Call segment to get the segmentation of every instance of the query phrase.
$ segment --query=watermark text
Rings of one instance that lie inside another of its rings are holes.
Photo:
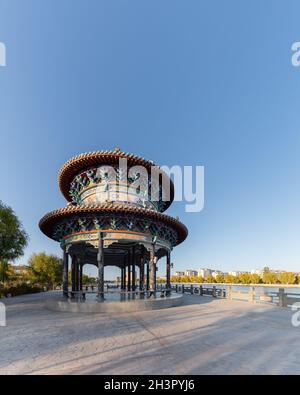
[[[6,47],[4,43],[0,42],[0,67],[5,67],[6,65]]]
[[[96,169],[91,169],[83,174],[77,176],[72,186],[80,193],[83,189],[85,196],[82,193],[81,197],[88,197],[91,192],[87,189],[89,182],[96,183],[96,199],[99,203],[110,202],[129,202],[133,204],[141,205],[146,208],[155,208],[159,210],[164,207],[164,202],[169,202],[173,200],[179,202],[185,202],[185,212],[195,213],[202,211],[204,207],[204,166],[164,166],[160,167],[151,165],[151,169],[140,166],[135,166],[129,167],[126,158],[120,158],[118,168],[109,165],[100,166]]]
[[[2,327],[6,326],[6,307],[4,303],[0,302],[0,327]]]

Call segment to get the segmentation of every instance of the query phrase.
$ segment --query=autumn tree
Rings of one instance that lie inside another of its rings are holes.
[[[207,275],[206,282],[209,283],[215,283],[216,282],[215,278],[211,275],[209,275],[208,277]]]
[[[276,273],[272,272],[269,270],[264,270],[263,275],[263,283],[268,284],[274,284],[279,283],[278,275]]]
[[[224,276],[224,282],[229,284],[232,283],[236,283],[237,281],[237,277],[229,274],[228,274]]]
[[[296,282],[296,275],[294,273],[290,272],[281,272],[278,277],[281,284],[295,284]]]
[[[29,260],[29,266],[33,277],[33,281],[50,288],[54,289],[56,285],[61,284],[62,280],[62,260],[58,257],[54,255],[48,255],[44,252],[37,254],[32,254]]]
[[[224,283],[224,275],[220,274],[217,274],[215,278],[216,282],[219,283]]]
[[[261,277],[258,274],[254,273],[252,274],[251,275],[251,283],[254,284],[260,284],[262,281]]]

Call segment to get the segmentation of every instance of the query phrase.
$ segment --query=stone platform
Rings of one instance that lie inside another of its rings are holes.
[[[62,298],[52,298],[46,301],[45,306],[48,309],[54,311],[77,313],[121,313],[141,311],[163,309],[179,306],[182,304],[183,296],[179,294],[169,296],[144,299],[134,299],[121,301],[107,300],[101,302],[94,300],[78,301],[70,299],[67,300]]]

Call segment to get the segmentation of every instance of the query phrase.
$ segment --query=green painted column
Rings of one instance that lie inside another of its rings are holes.
[[[76,284],[75,286],[76,280],[75,268],[76,264],[76,259],[74,255],[72,255],[72,261],[71,278],[71,287],[73,292],[76,291]]]
[[[170,251],[167,252],[166,267],[166,282],[167,294],[171,293],[170,292],[169,290],[171,289],[171,262]]]
[[[127,291],[130,292],[131,290],[131,254],[132,253],[128,252],[128,260],[127,265],[128,263],[127,270]]]
[[[141,256],[140,267],[140,278],[139,287],[141,291],[144,289],[144,275],[145,277],[144,268],[145,266],[144,255]]]
[[[132,274],[132,291],[135,291],[136,289],[136,274],[135,257],[135,247],[133,247],[131,253],[131,258]]]
[[[68,253],[67,253],[65,248],[64,247],[63,254],[63,293],[64,297],[68,297]]]
[[[156,290],[156,262],[155,251],[155,247],[154,242],[151,246],[150,255],[150,292],[155,292]]]
[[[150,265],[148,260],[147,259],[146,268],[146,288],[148,292],[150,288]]]
[[[104,260],[103,241],[103,236],[101,232],[99,233],[98,250],[97,258],[98,270],[98,299],[100,300],[104,300]]]

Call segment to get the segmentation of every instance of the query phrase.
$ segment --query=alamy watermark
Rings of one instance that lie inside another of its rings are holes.
[[[291,49],[293,53],[291,58],[291,62],[294,67],[299,67],[300,65],[300,42],[294,42],[291,47]]]
[[[112,166],[105,165],[85,172],[73,183],[73,188],[81,190],[92,181],[99,185],[96,188],[96,200],[101,203],[115,201],[129,201],[133,202],[137,201],[145,207],[149,207],[154,202],[168,202],[172,200],[179,202],[185,202],[185,211],[192,213],[200,212],[204,207],[204,166],[180,166],[176,165],[171,167],[165,166],[160,167],[153,165],[150,169],[143,166],[136,166],[128,167],[128,163],[126,158],[119,158],[119,166],[116,168]]]
[[[300,325],[300,302],[294,302],[291,307],[292,311],[294,311],[294,314],[292,315],[291,322],[294,327],[299,327]]]
[[[6,47],[4,43],[0,42],[0,67],[5,67],[6,65]]]
[[[2,327],[6,326],[6,307],[4,303],[0,302],[0,327]]]

